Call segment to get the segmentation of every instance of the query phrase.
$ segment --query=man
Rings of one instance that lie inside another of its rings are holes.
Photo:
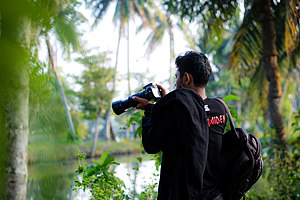
[[[161,89],[164,96],[154,105],[145,99],[134,97],[134,100],[140,102],[137,106],[138,109],[145,109],[145,115],[142,122],[142,140],[144,148],[147,153],[154,154],[162,151],[163,153],[158,194],[158,200],[177,199],[183,200],[192,199],[202,199],[206,196],[200,192],[207,186],[203,178],[206,168],[209,140],[209,134],[207,118],[205,111],[204,99],[206,99],[205,87],[209,79],[211,72],[211,68],[208,59],[204,54],[191,51],[187,51],[183,56],[178,56],[175,61],[177,67],[176,78],[176,89],[168,94],[161,85],[156,85]]]

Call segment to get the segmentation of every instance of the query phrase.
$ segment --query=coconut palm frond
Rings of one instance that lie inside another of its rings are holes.
[[[280,64],[280,69],[283,76],[290,74],[297,66],[297,61],[300,55],[299,52],[300,27],[299,14],[296,7],[300,4],[298,1],[287,1],[289,2],[284,1],[279,3],[276,8],[275,11],[276,16],[278,16],[276,19],[276,25],[277,31],[277,38],[276,42],[278,53],[278,60]]]
[[[256,111],[261,109],[265,117],[266,116],[268,105],[267,97],[268,93],[268,87],[267,80],[265,77],[263,66],[261,61],[260,61],[253,75],[250,79],[250,83],[248,87],[244,98],[244,102],[242,102],[246,105],[254,105],[247,108],[249,109],[249,110],[257,113],[258,116],[259,112]]]
[[[151,32],[147,38],[145,42],[145,45],[147,42],[148,46],[146,50],[145,55],[150,55],[156,48],[158,46],[162,43],[163,38],[166,31],[166,26],[162,24],[159,24],[155,30],[156,31]]]
[[[175,0],[171,1],[164,1],[165,6],[167,6],[168,10],[172,13],[178,15],[183,19],[184,18],[188,19],[189,21],[193,21],[194,19],[198,19],[204,14],[208,12],[212,13],[222,13],[222,18],[225,20],[232,19],[232,15],[239,6],[237,1],[224,0],[222,1],[209,1],[199,2],[199,0],[192,0],[186,1],[178,0]]]
[[[233,47],[230,56],[229,66],[231,69],[238,70],[242,73],[254,73],[248,69],[254,69],[259,63],[260,55],[260,51],[262,44],[261,37],[260,39],[261,32],[260,28],[254,20],[252,11],[248,11],[245,16],[243,22],[237,31],[234,37],[233,42]]]
[[[55,35],[61,44],[62,47],[65,53],[67,51],[69,56],[71,50],[76,51],[81,51],[83,47],[82,42],[80,39],[82,34],[78,29],[79,24],[87,20],[81,15],[81,14],[70,7],[67,7],[59,12],[57,16],[53,20],[53,28],[55,32]]]
[[[288,4],[287,7],[288,7],[286,11],[285,30],[285,48],[288,55],[290,55],[290,54],[296,47],[299,42],[299,36],[297,39],[297,35],[298,37],[300,31],[299,28],[299,5],[300,5],[299,1],[293,0],[286,3]],[[298,9],[297,7],[298,5]]]
[[[143,11],[145,14],[145,18],[147,19],[146,22],[148,23],[143,23],[145,28],[147,26],[151,27],[151,29],[155,29],[155,22],[156,24],[155,19],[153,12],[152,14],[150,10],[148,7],[143,6]]]
[[[101,21],[103,17],[106,13],[109,7],[113,1],[111,0],[101,0],[97,1],[91,0],[86,0],[86,4],[87,8],[91,8],[92,10],[92,15],[93,15],[95,19],[93,24],[92,27],[93,28]]]
[[[118,28],[121,34],[123,35],[125,31],[125,27],[124,29],[126,23],[127,23],[129,17],[128,16],[129,14],[125,12],[125,8],[122,6],[125,6],[121,3],[123,2],[118,2],[115,8],[113,16],[113,22],[116,27],[119,22]]]
[[[168,19],[167,20],[167,16],[170,16],[168,15],[167,15],[165,11],[160,8],[154,3],[150,3],[149,5],[150,9],[154,10],[153,11],[153,15],[154,13],[155,18],[154,18],[156,22],[159,22],[163,24],[166,24]]]
[[[196,41],[194,36],[192,32],[189,28],[187,24],[182,20],[181,20],[176,23],[177,28],[179,28],[184,35],[185,38],[188,44],[191,49],[196,49]]]
[[[300,42],[298,42],[296,48],[292,50],[294,51],[291,52],[292,57],[291,55],[291,62],[292,66],[300,72],[300,57],[299,59],[300,55]],[[300,32],[298,35],[298,38],[300,38]]]

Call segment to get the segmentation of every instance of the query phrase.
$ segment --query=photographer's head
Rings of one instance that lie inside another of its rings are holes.
[[[177,67],[176,78],[176,88],[186,87],[188,88],[192,88],[196,87],[205,88],[206,85],[209,79],[211,72],[211,67],[209,62],[206,56],[202,53],[200,53],[192,51],[188,51],[182,56],[178,56],[175,61],[176,67]]]

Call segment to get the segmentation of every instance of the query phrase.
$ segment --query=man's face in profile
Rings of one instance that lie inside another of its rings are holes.
[[[182,81],[180,75],[180,71],[179,73],[178,68],[175,75],[176,80],[175,85],[176,89],[182,88]]]

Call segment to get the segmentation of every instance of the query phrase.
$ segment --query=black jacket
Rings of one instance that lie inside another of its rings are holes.
[[[225,108],[222,103],[214,99],[208,98],[204,100],[205,106],[205,110],[207,115],[207,119],[209,128],[209,141],[208,152],[207,163],[204,175],[203,189],[201,195],[201,200],[209,200],[213,199],[221,193],[221,188],[222,166],[221,155],[220,155],[222,144],[222,137],[224,133],[224,130],[226,126],[226,113]]]
[[[201,97],[195,91],[188,89],[177,89],[160,99],[153,107],[147,106],[142,124],[142,140],[144,148],[147,153],[154,154],[160,151],[163,152],[158,193],[158,199],[166,200],[170,199],[175,200],[179,200],[198,199],[203,187],[203,176],[206,164],[208,148],[208,144],[209,134],[206,116],[204,109],[204,103]]]

